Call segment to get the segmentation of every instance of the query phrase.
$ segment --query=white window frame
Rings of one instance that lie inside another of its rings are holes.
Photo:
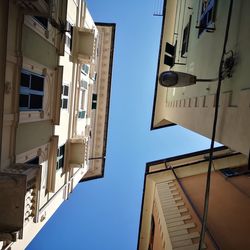
[[[84,75],[89,75],[90,70],[90,66],[87,64],[82,64],[81,71]],[[88,70],[87,72],[85,68],[89,69]]]
[[[86,116],[86,104],[87,92],[87,88],[84,87],[82,83],[84,82],[88,83],[87,82],[86,80],[82,80],[80,81],[79,96],[78,115],[78,119],[82,119],[85,118]],[[85,112],[85,113],[84,117],[82,117],[80,116],[80,112]]]
[[[70,90],[69,83],[64,82],[62,87],[61,100],[61,109],[66,110],[68,110],[69,106],[69,94]],[[67,100],[67,106],[66,108],[62,107],[64,106],[64,100]],[[68,92],[66,96],[64,91],[66,87],[67,89],[68,87]]]
[[[65,32],[65,51],[70,54],[71,54],[72,48],[69,47],[71,46],[67,44],[67,39],[69,39],[70,43],[71,41],[72,47],[73,45],[73,40],[72,42],[73,36],[72,31],[73,33],[73,28],[70,27],[73,27],[73,22],[71,22],[71,21],[67,19],[66,24],[66,30],[67,30],[71,29],[70,30],[69,32]]]

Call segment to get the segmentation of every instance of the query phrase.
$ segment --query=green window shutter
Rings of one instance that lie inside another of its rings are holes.
[[[83,119],[85,118],[85,113],[87,112],[83,111],[79,111],[78,116],[78,118]]]

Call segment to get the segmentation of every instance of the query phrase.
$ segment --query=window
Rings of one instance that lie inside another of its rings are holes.
[[[79,111],[78,116],[79,119],[84,119],[85,117],[86,111]]]
[[[80,87],[86,89],[88,88],[88,82],[84,80],[81,80],[80,83]]]
[[[199,29],[198,36],[205,30],[213,29],[211,26],[212,22],[213,24],[215,20],[215,14],[216,0],[202,0],[201,8],[201,12],[199,25]]]
[[[44,29],[48,29],[48,19],[44,17],[38,16],[33,16],[33,17]]]
[[[67,32],[64,34],[66,34],[66,38],[65,42],[66,46],[70,49],[70,51],[72,50],[72,46],[73,34],[73,27],[67,20],[66,27]]]
[[[188,24],[186,26],[184,29],[183,34],[183,39],[182,43],[181,56],[183,57],[186,52],[188,52],[189,36],[190,32],[191,22],[192,16],[190,15]]]
[[[82,67],[81,71],[85,74],[87,75],[89,72],[89,65],[85,64],[83,64]]]
[[[64,160],[65,148],[65,144],[61,146],[60,146],[57,151],[57,164],[56,168],[57,170],[63,168],[64,164]]]
[[[79,107],[78,118],[82,119],[85,118],[85,100],[86,90],[82,88],[80,90],[79,103]]]
[[[69,86],[64,84],[62,88],[62,92],[61,95],[62,93],[61,103],[61,107],[62,109],[66,109],[68,108],[69,92]]]
[[[92,80],[95,82],[97,78],[97,73],[95,72],[93,76]]]
[[[176,43],[175,41],[175,45],[169,44],[171,43],[166,42],[165,48],[164,63],[165,64],[169,66],[170,66],[170,68],[174,66],[175,62],[176,50]]]
[[[231,177],[237,176],[241,174],[240,173],[239,168],[223,168],[225,169],[220,169],[220,171],[226,178]]]
[[[97,94],[93,94],[92,97],[92,109],[96,109],[97,105]]]
[[[40,110],[42,110],[43,106],[44,86],[44,76],[29,72],[30,71],[22,70],[21,75],[20,86],[19,107],[21,111]]]
[[[81,88],[80,95],[80,109],[83,110],[84,108],[85,101],[85,97],[86,91],[82,89]]]

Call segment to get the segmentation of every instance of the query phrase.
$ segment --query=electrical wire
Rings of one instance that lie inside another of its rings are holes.
[[[210,186],[211,180],[211,176],[212,164],[213,158],[214,146],[216,131],[218,117],[219,105],[220,96],[222,79],[223,79],[222,75],[224,59],[224,56],[226,52],[226,48],[227,44],[230,25],[232,12],[233,0],[230,0],[229,10],[228,13],[226,29],[225,33],[223,49],[220,63],[219,70],[218,79],[219,77],[218,84],[216,93],[215,108],[213,126],[211,141],[209,157],[209,161],[207,173],[206,187],[205,194],[204,206],[202,222],[202,226],[200,238],[199,243],[199,250],[203,249],[206,230],[208,212],[209,202]]]
[[[178,183],[186,198],[190,204],[195,213],[200,221],[201,222],[202,222],[202,218],[199,212],[198,211],[197,207],[196,207],[187,191],[184,187],[182,183],[176,173],[174,169],[171,165],[168,165],[166,161],[164,162],[166,169],[171,169],[171,170],[175,177]],[[207,232],[215,248],[217,249],[219,248],[218,245],[213,236],[209,231],[208,229]]]

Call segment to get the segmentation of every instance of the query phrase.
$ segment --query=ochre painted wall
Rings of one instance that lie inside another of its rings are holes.
[[[225,179],[218,171],[212,174],[208,219],[208,227],[221,249],[224,250],[249,249],[250,243],[249,231],[250,219],[250,191],[250,187],[249,178],[246,176],[236,177]],[[200,214],[202,214],[204,197],[205,174],[180,179],[197,208]]]

